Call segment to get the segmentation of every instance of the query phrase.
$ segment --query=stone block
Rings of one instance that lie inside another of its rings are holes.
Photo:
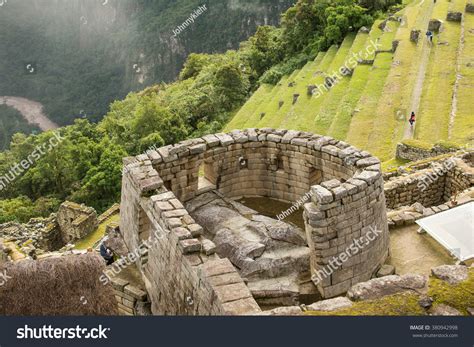
[[[129,281],[127,281],[121,278],[117,277],[112,277],[110,280],[112,285],[114,289],[121,291],[123,291],[125,287],[125,286],[129,284]]]
[[[187,254],[201,251],[202,245],[200,241],[196,239],[188,239],[184,240],[179,240],[179,245],[184,254]]]
[[[127,294],[133,297],[138,300],[143,301],[145,301],[147,298],[147,293],[144,291],[132,285],[127,285],[124,289],[125,294]]]
[[[312,199],[315,203],[322,204],[328,204],[335,200],[334,199],[333,194],[327,189],[319,185],[317,185],[311,187]]]
[[[220,301],[223,303],[229,302],[241,299],[249,298],[253,298],[247,286],[243,283],[237,283],[215,287],[214,289]]]

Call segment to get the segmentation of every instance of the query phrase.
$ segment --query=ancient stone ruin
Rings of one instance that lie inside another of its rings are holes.
[[[0,224],[0,239],[4,238],[9,240],[17,245],[21,252],[34,258],[37,255],[46,252],[59,250],[69,243],[74,242],[83,238],[96,229],[101,220],[104,216],[97,218],[97,213],[93,208],[67,201],[61,204],[57,213],[52,213],[48,218],[34,218],[26,223],[11,222]],[[118,205],[113,207],[118,210]],[[109,211],[115,211],[112,207]]]
[[[82,238],[94,230],[97,226],[97,213],[93,208],[71,202],[64,202],[60,207],[57,215],[57,219],[61,232],[64,243],[68,243]]]
[[[379,160],[343,142],[327,137],[304,132],[267,129],[248,129],[224,134],[209,135],[167,146],[126,160],[122,188],[120,228],[129,250],[147,248],[136,261],[149,295],[153,314],[252,314],[261,312],[261,305],[284,305],[304,303],[305,299],[312,300],[316,294],[328,299],[347,292],[352,285],[371,279],[389,255],[389,240],[383,183]],[[256,196],[294,202],[306,195],[308,199],[304,205],[304,230],[262,215],[234,201],[235,198]],[[375,230],[376,237],[343,263],[327,271],[334,257]],[[318,280],[315,275],[322,272],[328,273]]]

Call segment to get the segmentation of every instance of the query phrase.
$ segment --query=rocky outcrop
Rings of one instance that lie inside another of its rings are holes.
[[[470,2],[466,4],[465,11],[468,13],[474,13],[474,3],[472,2]]]
[[[262,311],[264,312],[257,314],[260,316],[294,316],[301,315],[302,311],[300,307],[298,306],[289,306],[287,307],[280,307],[270,310],[266,311]]]
[[[461,22],[463,14],[460,12],[449,11],[446,18],[448,21]]]
[[[447,282],[452,285],[454,285],[466,280],[468,277],[468,267],[461,265],[443,265],[430,269],[433,276]]]
[[[325,311],[327,312],[334,311],[351,307],[354,304],[351,300],[346,297],[336,297],[338,298],[329,299],[317,302],[307,306],[307,310],[314,311]]]
[[[215,192],[207,192],[187,202],[186,206],[195,220],[204,227],[204,237],[209,239],[202,241],[204,247],[205,242],[215,243],[215,251],[221,258],[227,258],[237,267],[240,274],[247,279],[249,288],[259,304],[275,306],[282,305],[292,305],[298,303],[300,294],[299,280],[305,273],[309,274],[309,250],[302,230],[285,222],[261,215],[237,202],[226,198]]]
[[[393,265],[385,264],[378,270],[378,271],[376,275],[377,278],[393,275],[395,274],[395,268]]]
[[[412,31],[411,29],[410,36],[410,41],[415,42],[413,43],[418,43],[418,42],[420,35],[421,31],[419,30],[413,29]]]
[[[213,240],[217,248],[217,253],[221,255],[221,257],[230,259],[233,264],[240,268],[244,268],[246,262],[262,255],[265,249],[265,245],[258,242],[251,242],[235,234],[229,229],[225,228],[218,231]]]
[[[351,300],[369,300],[381,298],[381,297],[407,291],[418,291],[424,288],[427,282],[427,278],[421,275],[416,275],[408,274],[403,276],[393,275],[369,280],[369,281],[357,284],[350,288],[347,295]]]
[[[431,316],[460,316],[462,315],[460,311],[450,306],[443,304],[439,304],[435,306],[429,311]]]
[[[432,19],[429,21],[428,30],[433,31],[439,32],[441,25],[444,23],[441,20],[437,19]]]

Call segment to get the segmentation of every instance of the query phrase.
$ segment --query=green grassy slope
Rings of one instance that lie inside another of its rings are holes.
[[[461,51],[459,55],[459,73],[461,77],[459,81],[456,108],[452,126],[450,140],[454,141],[461,144],[467,144],[474,145],[474,113],[473,106],[474,84],[474,13],[465,13],[464,24],[464,43]]]
[[[424,75],[418,75],[423,61],[423,54],[429,54],[430,46],[423,34],[417,45],[409,40],[411,28],[420,29],[422,34],[427,31],[434,5],[432,1],[415,2],[404,10],[404,22],[398,29],[394,39],[399,43],[393,58],[393,62],[376,109],[374,115],[373,127],[370,133],[367,148],[375,149],[372,151],[383,160],[387,160],[394,155],[397,143],[403,139],[403,132],[411,111],[415,111],[417,100],[413,101],[414,88],[423,87]],[[418,85],[417,81],[418,78],[422,79]]]
[[[457,22],[445,21],[448,10],[463,10],[467,0],[452,0],[452,3],[447,0],[439,0],[435,6],[433,17],[444,20],[443,29],[434,40],[426,78],[428,83],[423,90],[415,133],[415,138],[426,142],[433,143],[440,140],[447,140],[454,86],[456,75],[457,50],[459,45],[459,39],[461,31],[461,24]]]
[[[386,79],[390,71],[392,65],[393,53],[380,53],[376,55],[374,63],[370,72],[369,80],[365,87],[363,94],[358,103],[347,136],[346,141],[361,148],[367,148],[369,137],[374,128],[375,114],[379,100],[382,94]],[[382,45],[381,49],[388,49],[392,44],[398,25],[396,22],[388,22],[390,30],[383,33],[380,40]],[[375,147],[370,150],[376,154]]]
[[[349,85],[345,92],[344,96],[342,97],[334,116],[333,122],[328,130],[329,135],[342,140],[346,138],[350,125],[354,110],[364,90],[373,66],[365,65],[357,65],[350,79]],[[382,35],[382,31],[378,27],[381,21],[380,20],[375,22],[371,30],[367,39],[367,44],[371,41],[376,42],[378,38]]]
[[[402,21],[388,20],[386,30],[379,29],[380,20],[375,22],[369,34],[360,33],[348,35],[339,47],[332,47],[324,54],[320,54],[314,62],[308,62],[303,68],[284,78],[274,87],[263,85],[227,126],[226,130],[250,127],[266,127],[294,129],[329,135],[371,152],[383,161],[393,161],[397,143],[406,138],[413,138],[431,144],[444,140],[450,140],[462,144],[474,140],[474,120],[472,108],[472,97],[474,90],[474,14],[465,13],[465,6],[468,0],[417,0],[407,3],[406,7],[394,15]],[[328,89],[323,86],[325,78],[341,68],[355,52],[363,52],[370,42],[379,42],[378,53],[364,60],[374,59],[373,64],[357,64],[352,75],[343,77],[336,85]],[[443,21],[440,32],[435,35],[434,43],[430,44],[425,36],[430,19],[439,19]],[[465,15],[462,23],[446,21],[448,11],[461,11]],[[414,133],[406,124],[411,111],[417,111],[417,121]],[[420,37],[417,44],[410,40],[410,34],[413,29],[420,30]],[[308,85],[315,85],[318,91],[308,96]],[[395,52],[389,51],[394,41],[399,42]],[[294,103],[296,93],[298,97]]]
[[[284,117],[280,123],[284,127],[288,127],[293,124],[295,124],[297,129],[307,129],[317,133],[323,132],[319,128],[321,125],[321,119],[318,118],[318,113],[324,101],[329,93],[324,93],[319,97],[315,97],[317,95],[309,96],[306,91],[308,86],[307,84],[301,87],[305,90],[304,94],[307,98],[298,99],[297,103],[289,108],[282,116]],[[346,61],[356,35],[352,35],[348,35],[340,46],[330,65],[318,77],[312,84],[316,86],[324,84],[325,78],[334,74]],[[309,103],[304,101],[309,99]],[[323,87],[321,91],[325,91]]]

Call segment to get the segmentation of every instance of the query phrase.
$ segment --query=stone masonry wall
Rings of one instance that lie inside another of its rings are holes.
[[[333,139],[290,131],[266,129],[260,129],[258,133],[253,128],[245,132],[236,131],[229,134],[206,135],[202,138],[185,141],[173,146],[167,146],[149,154],[153,164],[166,186],[182,201],[186,201],[194,197],[199,190],[198,181],[200,167],[204,170],[204,175],[222,193],[229,197],[246,196],[265,196],[288,201],[294,201],[309,191],[311,185],[334,178],[347,179],[353,175],[350,169],[328,159],[331,154],[324,154],[307,145],[309,139],[314,146],[316,139],[319,147],[338,142]]]
[[[432,164],[429,168],[421,170],[409,175],[393,178],[386,183],[384,187],[385,195],[387,202],[387,208],[394,209],[404,206],[409,206],[416,202],[420,203],[425,207],[439,205],[451,198],[454,194],[459,193],[470,187],[474,184],[474,171],[470,164],[459,158],[452,157]]]
[[[150,315],[151,311],[147,293],[133,285],[126,280],[118,277],[112,279],[111,283],[114,290],[114,294],[118,304],[118,310],[120,315],[131,316],[137,316]]]
[[[82,238],[94,230],[97,226],[97,212],[92,208],[81,205],[71,202],[64,202],[59,208],[57,215],[57,220],[61,230],[62,238],[65,244]]]
[[[345,293],[352,286],[357,283],[369,280],[385,261],[389,251],[389,238],[383,189],[383,181],[381,177],[380,166],[371,158],[356,160],[356,166],[364,169],[345,182],[334,179],[312,187],[312,202],[305,204],[304,209],[304,216],[308,241],[312,250],[311,265],[314,278],[319,277],[319,281],[314,281],[324,298],[332,297]],[[341,259],[343,253],[352,255],[344,262],[334,260]],[[368,237],[369,232],[375,236],[371,241]],[[359,247],[355,240],[360,240],[363,246]]]
[[[311,253],[311,268],[314,273],[327,263],[330,258],[350,245],[355,238],[365,235],[369,227],[380,230],[378,237],[317,287],[324,296],[329,297],[344,293],[352,284],[369,279],[384,261],[388,253],[388,231],[380,162],[368,153],[359,151],[348,144],[328,137],[294,131],[266,129],[248,129],[224,134],[215,134],[165,147],[136,157],[126,168],[122,185],[121,225],[128,248],[138,247],[144,235],[159,234],[148,252],[146,264],[138,264],[143,271],[154,314],[232,314],[254,313],[259,310],[249,291],[231,263],[226,259],[205,255],[199,229],[181,204],[199,194],[200,171],[225,196],[265,196],[291,201],[296,200],[311,190],[314,200],[305,206],[306,231]]]
[[[173,193],[166,190],[161,179],[151,166],[151,162],[140,156],[143,161],[132,163],[125,172],[123,180],[121,211],[121,228],[129,250],[148,248],[145,262],[142,257],[137,260],[137,266],[141,269],[146,288],[151,302],[151,312],[156,315],[222,315],[253,314],[261,311],[248,288],[229,260],[220,258],[216,255],[208,258],[203,246],[201,234],[202,228],[196,224]]]
[[[398,143],[396,151],[396,157],[398,158],[412,161],[416,161],[452,152],[454,152],[458,149],[452,148],[453,149],[443,147],[438,145],[436,145],[429,149],[425,149],[408,145],[404,143]]]

